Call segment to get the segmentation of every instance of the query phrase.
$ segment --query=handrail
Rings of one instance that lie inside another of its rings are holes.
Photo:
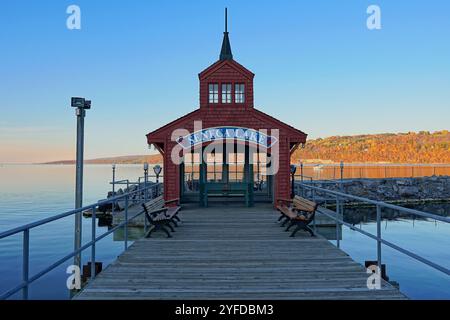
[[[381,243],[412,258],[450,276],[450,270],[445,267],[426,259],[411,251],[403,248],[393,243],[382,238],[381,233],[381,210],[383,207],[405,212],[412,214],[448,223],[450,223],[450,218],[440,216],[425,212],[390,204],[380,201],[373,200],[340,192],[322,188],[316,187],[302,183],[301,182],[300,187],[312,190],[313,196],[315,191],[334,195],[336,199],[336,217],[324,211],[320,212],[336,221],[337,245],[339,248],[339,237],[338,233],[339,229],[339,224],[347,226],[347,227],[377,241],[377,260],[378,268],[381,268]],[[357,228],[353,225],[344,221],[343,218],[339,220],[339,216],[341,205],[340,198],[348,198],[376,205],[377,212],[377,234],[376,236],[359,228]]]
[[[6,299],[23,289],[23,299],[28,299],[28,286],[32,283],[68,260],[79,254],[90,247],[92,248],[91,257],[91,279],[95,278],[95,247],[96,243],[115,231],[120,228],[125,227],[125,252],[128,248],[128,239],[127,227],[129,222],[143,214],[143,210],[130,218],[128,216],[129,198],[136,194],[143,195],[141,202],[147,201],[149,191],[155,189],[157,194],[160,184],[156,183],[137,190],[117,196],[111,197],[105,200],[101,200],[94,204],[87,205],[77,209],[72,210],[50,217],[43,219],[0,233],[0,240],[18,233],[23,232],[23,262],[22,266],[23,270],[23,278],[21,283],[15,287],[5,292],[0,294],[0,300]],[[28,274],[29,268],[29,236],[30,230],[37,227],[75,214],[84,212],[92,209],[92,240],[52,264],[46,268],[40,271],[30,278]],[[106,204],[114,204],[125,197],[125,221],[110,229],[106,232],[99,236],[95,236],[96,218],[96,207]],[[155,194],[156,198],[159,195]]]
[[[348,198],[363,202],[369,203],[375,205],[379,205],[383,207],[406,212],[412,214],[432,219],[448,223],[450,223],[450,217],[445,217],[413,209],[403,207],[391,204],[381,201],[374,200],[344,193],[336,191],[308,185],[300,184],[301,186],[318,191],[323,192],[329,193],[341,197]]]

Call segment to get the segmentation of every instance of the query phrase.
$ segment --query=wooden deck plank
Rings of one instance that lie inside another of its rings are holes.
[[[396,288],[383,281],[382,290],[369,290],[366,285],[367,275],[363,267],[322,237],[311,238],[307,233],[299,232],[297,238],[291,238],[276,222],[278,215],[268,204],[251,208],[223,207],[214,205],[209,208],[184,207],[179,216],[184,221],[169,240],[161,233],[155,233],[154,237],[137,241],[82,291],[75,299],[402,299],[406,298]]]

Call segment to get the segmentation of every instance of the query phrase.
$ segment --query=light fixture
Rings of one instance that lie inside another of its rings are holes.
[[[71,100],[71,106],[75,108],[82,109],[90,109],[91,107],[91,101],[84,98],[78,97],[72,97]]]
[[[159,176],[162,170],[162,167],[159,165],[157,165],[153,167],[154,172],[156,176]]]
[[[293,176],[295,174],[297,169],[296,165],[292,164],[290,166],[290,172]]]

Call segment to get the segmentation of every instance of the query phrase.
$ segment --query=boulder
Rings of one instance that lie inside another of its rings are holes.
[[[398,192],[401,197],[402,197],[413,198],[411,197],[419,198],[419,189],[417,186],[405,185],[404,185],[399,187],[399,191]]]

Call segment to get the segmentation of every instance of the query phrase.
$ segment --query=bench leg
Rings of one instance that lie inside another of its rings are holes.
[[[161,226],[161,230],[166,233],[167,237],[167,238],[171,238],[172,237],[169,231],[163,226]]]
[[[287,228],[285,230],[286,232],[290,230],[290,228],[296,224],[296,221],[292,220],[294,221],[291,221]]]
[[[281,227],[284,227],[290,220],[290,218],[286,217],[284,217],[285,219],[283,223],[282,222]]]
[[[315,237],[315,235],[313,231],[312,231],[310,227],[309,227],[304,223],[299,223],[296,228],[292,233],[290,236],[291,237],[295,237],[295,234],[300,230],[304,230],[309,233],[310,233],[311,237]]]
[[[313,231],[309,226],[305,226],[305,230],[310,233],[311,237],[315,237],[315,235]]]
[[[297,225],[297,226],[291,234],[290,237],[295,237],[295,235],[299,230],[303,229],[301,225]]]
[[[280,214],[280,216],[277,221],[280,222],[284,217],[284,215]]]
[[[175,216],[174,219],[179,222],[181,222],[181,219],[177,216]]]
[[[166,226],[171,230],[169,231],[175,232],[175,230],[170,223],[170,221],[169,220],[166,224],[162,226],[161,227],[165,229],[165,226]]]
[[[154,230],[155,232],[156,226],[152,224],[149,229],[148,232],[145,237],[147,238],[151,238],[151,234]]]
[[[154,231],[161,230],[165,233],[166,233],[167,237],[170,238],[172,237],[170,233],[163,225],[157,224],[153,224],[148,233],[146,236],[146,238],[151,238],[151,235]]]
[[[178,227],[178,223],[176,221],[174,217],[172,218],[171,218],[170,222],[175,226],[173,227]]]

